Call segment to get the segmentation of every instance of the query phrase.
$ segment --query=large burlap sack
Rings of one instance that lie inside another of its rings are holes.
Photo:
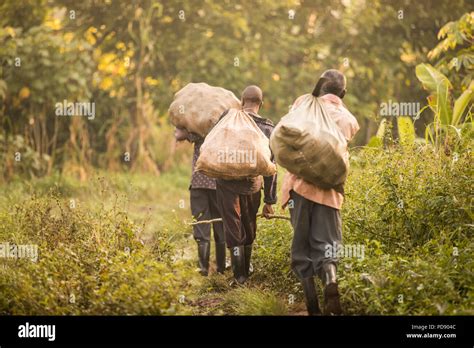
[[[304,96],[302,102],[282,118],[272,133],[270,140],[270,145],[277,162],[279,164],[290,172],[323,189],[335,188],[344,183],[348,173],[347,150],[347,141],[337,125],[326,110],[321,100],[309,94]]]
[[[271,160],[271,153],[268,139],[256,124],[252,117],[242,110],[234,109],[230,109],[227,115],[221,119],[207,135],[200,149],[200,155],[196,164],[196,171],[201,172],[210,177],[228,180],[239,180],[248,177],[253,177],[261,175],[268,176],[275,174],[276,170],[276,166]]]
[[[214,87],[204,83],[189,83],[175,94],[174,99],[168,110],[172,124],[204,137],[215,124],[224,111],[233,108],[240,108],[240,102],[232,92],[220,87]]]

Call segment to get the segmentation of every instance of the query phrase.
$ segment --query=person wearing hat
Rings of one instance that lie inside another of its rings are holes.
[[[342,225],[340,213],[344,197],[342,188],[330,189],[323,189],[293,174],[288,172],[283,179],[282,190],[282,201],[283,207],[289,206],[294,233],[291,250],[291,258],[292,268],[302,284],[306,304],[309,315],[321,315],[314,277],[319,275],[324,285],[324,313],[331,315],[342,314],[336,275],[337,253],[333,252],[327,255],[328,248],[337,250],[342,241]],[[359,129],[356,118],[347,110],[342,101],[346,91],[346,78],[341,72],[333,69],[324,72],[318,81],[311,95],[320,98],[326,109],[348,141],[350,141]],[[297,107],[305,94],[293,103],[293,108]]]

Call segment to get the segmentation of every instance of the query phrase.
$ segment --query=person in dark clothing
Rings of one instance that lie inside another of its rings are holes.
[[[249,276],[250,270],[250,263],[253,243],[256,237],[257,215],[261,201],[262,180],[260,176],[246,178],[242,180],[217,180],[217,201],[222,217],[227,246],[230,250],[232,267],[234,277],[238,283],[243,284]],[[242,92],[242,109],[250,115],[268,139],[274,127],[272,122],[257,115],[263,100],[262,90],[256,86],[249,86]],[[277,174],[263,178],[264,198],[264,205],[262,213],[267,219],[273,212],[272,205],[277,202]],[[226,117],[227,110],[220,118]]]
[[[200,153],[200,148],[204,140],[203,138],[182,128],[176,128],[175,133],[175,138],[179,141],[187,140],[194,143],[194,150],[192,164],[192,177],[190,187],[190,199],[191,213],[196,221],[220,218],[219,210],[217,206],[216,185],[216,180],[201,173],[195,172],[195,165]],[[198,246],[198,256],[200,272],[202,275],[207,276],[209,271],[210,249],[211,224],[199,224],[193,226],[193,234]],[[213,227],[215,246],[217,272],[224,273],[225,269],[226,252],[225,237],[222,222],[213,222]]]

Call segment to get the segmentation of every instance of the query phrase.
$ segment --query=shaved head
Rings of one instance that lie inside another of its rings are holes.
[[[241,97],[242,105],[256,104],[259,105],[262,103],[263,99],[263,93],[261,89],[257,86],[256,85],[252,85],[247,87],[246,87],[242,93]]]
[[[337,70],[333,69],[329,69],[324,72],[319,79],[315,88],[312,94],[315,96],[319,96],[327,94],[333,94],[338,96],[342,98],[344,96],[346,88],[346,79],[343,73]]]

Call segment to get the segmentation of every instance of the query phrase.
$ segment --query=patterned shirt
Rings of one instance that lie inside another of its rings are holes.
[[[209,177],[202,173],[195,171],[196,163],[200,154],[200,149],[205,139],[194,133],[189,133],[188,140],[194,144],[194,148],[192,164],[192,174],[191,183],[189,189],[207,189],[216,190],[216,179]]]

